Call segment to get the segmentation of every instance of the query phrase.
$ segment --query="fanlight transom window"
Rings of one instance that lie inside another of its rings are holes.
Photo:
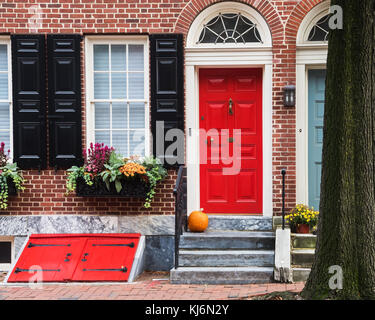
[[[231,43],[263,43],[256,24],[251,21],[240,13],[230,13],[222,14],[220,13],[204,25],[197,44],[206,43],[204,44]]]
[[[331,16],[330,14],[326,15],[319,20],[315,24],[312,28],[308,36],[308,41],[328,41],[329,29],[330,31],[329,24],[329,20]]]

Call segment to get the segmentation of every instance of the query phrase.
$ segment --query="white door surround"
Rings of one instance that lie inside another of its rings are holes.
[[[186,97],[186,119],[187,147],[186,145],[187,155],[186,159],[187,167],[187,208],[189,213],[200,208],[200,197],[199,188],[200,184],[199,173],[199,68],[236,68],[247,68],[251,67],[263,69],[263,102],[262,100],[263,136],[263,216],[272,216],[272,51],[252,52],[234,52],[230,50],[226,52],[221,52],[218,56],[218,51],[212,52],[197,52],[194,50],[185,50],[185,57]]]
[[[296,198],[297,204],[308,204],[308,70],[313,69],[326,69],[327,49],[297,49],[296,83],[296,118],[297,116],[296,125],[297,130],[296,137]]]
[[[328,13],[330,1],[326,1],[314,7],[305,17],[300,26],[297,36],[296,71],[296,130],[296,198],[297,204],[308,204],[308,114],[308,70],[313,69],[325,69],[326,65],[328,50],[328,42],[312,42],[307,41],[308,34],[316,22]]]
[[[263,141],[263,216],[272,217],[272,97],[272,64],[273,60],[271,40],[271,35],[266,23],[259,13],[249,6],[240,3],[224,2],[209,7],[200,14],[194,21],[190,29],[187,39],[187,45],[185,49],[186,109],[186,146],[187,154],[186,158],[187,170],[187,209],[189,213],[200,208],[199,145],[199,68],[263,68],[263,99],[262,103]],[[215,14],[235,11],[233,12],[242,12],[253,21],[256,21],[259,32],[262,37],[263,43],[258,43],[242,45],[230,44],[216,46],[210,45],[197,46],[197,40],[201,31],[202,24]]]

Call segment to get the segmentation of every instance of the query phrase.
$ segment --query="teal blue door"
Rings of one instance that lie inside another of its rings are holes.
[[[309,70],[308,73],[308,190],[309,206],[319,211],[320,193],[321,172],[322,156],[323,130],[324,109],[325,87],[325,82],[326,70]]]

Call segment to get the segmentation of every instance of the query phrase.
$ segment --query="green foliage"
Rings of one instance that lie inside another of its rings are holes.
[[[161,164],[160,160],[156,158],[152,157],[147,157],[143,160],[142,164],[146,169],[146,174],[148,178],[148,181],[150,185],[150,190],[147,194],[146,199],[144,206],[145,208],[149,208],[151,206],[151,202],[155,194],[155,190],[158,182],[164,179],[167,175],[167,171]]]
[[[121,178],[123,175],[120,171],[120,169],[124,164],[123,160],[122,160],[120,155],[118,155],[114,152],[112,152],[109,159],[108,164],[104,164],[104,166],[106,170],[101,172],[99,175],[102,177],[103,182],[105,182],[107,189],[110,190],[110,182],[114,182],[117,193],[120,193],[122,189]]]
[[[19,170],[16,163],[6,163],[4,166],[0,167],[0,209],[5,210],[8,206],[8,181],[13,181],[17,191],[25,191],[25,187],[22,185],[25,183],[25,179],[23,178],[22,174]]]
[[[78,178],[82,177],[89,186],[93,185],[92,175],[86,172],[85,173],[84,167],[80,167],[74,166],[67,170],[67,173],[68,171],[66,186],[66,190],[67,188],[66,194],[70,194],[68,193],[73,192],[76,190],[76,182]]]

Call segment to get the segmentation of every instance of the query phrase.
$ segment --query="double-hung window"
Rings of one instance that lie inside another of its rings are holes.
[[[149,67],[147,38],[134,38],[128,37],[96,39],[92,37],[87,39],[86,45],[87,53],[87,70],[88,98],[87,129],[88,143],[102,143],[115,148],[117,152],[126,157],[133,155],[145,156],[149,154],[149,78],[148,71]]]
[[[3,142],[5,143],[5,151],[12,148],[12,121],[11,84],[10,55],[10,40],[2,40],[0,37],[0,143]]]

